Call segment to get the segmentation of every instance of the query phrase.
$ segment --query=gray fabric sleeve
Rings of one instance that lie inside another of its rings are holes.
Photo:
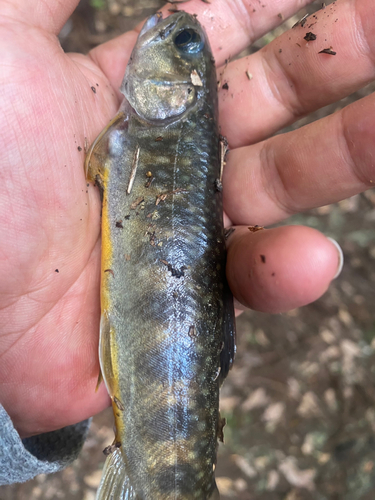
[[[64,468],[78,456],[88,432],[90,421],[86,420],[75,425],[69,426],[56,431],[42,434],[21,440],[9,416],[0,404],[0,485],[24,482],[42,473],[46,474],[56,472]]]

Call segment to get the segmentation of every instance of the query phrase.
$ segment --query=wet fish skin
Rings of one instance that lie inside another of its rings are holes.
[[[154,16],[148,20],[141,32],[125,74],[122,90],[126,98],[118,115],[93,144],[87,160],[88,178],[97,181],[102,190],[102,260],[100,361],[103,377],[112,399],[116,425],[116,442],[121,444],[108,459],[97,498],[170,500],[210,499],[217,495],[214,477],[219,419],[219,386],[226,375],[234,357],[233,303],[225,278],[225,242],[222,218],[222,195],[216,186],[220,173],[217,113],[216,73],[207,38],[196,18],[180,11],[163,20]],[[181,32],[183,41],[191,36],[198,51],[187,53],[175,44]]]

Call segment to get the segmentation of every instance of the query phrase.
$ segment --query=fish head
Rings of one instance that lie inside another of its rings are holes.
[[[216,90],[216,80],[214,64],[210,47],[206,33],[195,17],[185,12],[180,11],[163,19],[161,13],[156,14],[148,19],[141,30],[129,61],[121,87],[121,91],[137,114],[143,119],[150,122],[163,120],[167,121],[173,121],[197,106],[204,93]]]

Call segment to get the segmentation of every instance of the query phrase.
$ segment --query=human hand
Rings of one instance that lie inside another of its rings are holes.
[[[2,199],[0,281],[0,399],[22,436],[44,432],[77,422],[103,409],[109,402],[104,386],[94,393],[99,369],[97,353],[99,320],[100,202],[97,190],[87,186],[83,171],[85,137],[89,144],[116,113],[121,98],[118,91],[137,32],[133,31],[94,49],[88,56],[62,53],[56,35],[77,4],[78,0],[29,2],[22,0],[0,1],[0,41],[3,57],[1,74]],[[336,56],[319,54],[312,41],[307,49],[301,42],[305,32],[298,26],[246,60],[230,63],[223,74],[229,90],[220,89],[221,128],[231,148],[224,176],[224,202],[229,224],[238,226],[229,239],[228,278],[235,296],[245,305],[269,312],[287,310],[317,299],[326,289],[337,270],[338,254],[331,242],[315,230],[301,227],[287,227],[250,233],[247,226],[271,224],[297,211],[336,201],[371,187],[374,178],[373,141],[375,98],[371,96],[334,115],[297,131],[260,142],[295,118],[348,94],[374,78],[375,19],[370,0],[341,1],[330,18],[320,11],[314,32],[329,39],[326,44],[341,47]],[[288,17],[309,0],[278,0],[254,11],[249,1],[216,0],[210,4],[195,0],[183,5],[184,9],[197,15],[207,29],[218,65],[280,22],[278,12]],[[246,77],[246,69],[255,76],[251,81]]]

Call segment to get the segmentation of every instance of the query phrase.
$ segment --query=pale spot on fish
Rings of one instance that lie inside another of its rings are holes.
[[[196,70],[193,70],[191,74],[191,80],[194,86],[203,86],[201,79]]]
[[[108,140],[108,149],[109,155],[113,157],[117,157],[121,155],[123,151],[124,143],[124,133],[120,130],[114,130],[114,131],[110,133]]]
[[[191,159],[189,157],[185,156],[181,158],[179,158],[179,164],[185,166],[189,166],[191,163]]]
[[[171,159],[165,156],[158,156],[153,160],[154,162],[154,164],[169,164],[171,163]]]
[[[202,421],[198,422],[197,426],[199,431],[203,431],[206,430],[206,423],[205,421]]]

